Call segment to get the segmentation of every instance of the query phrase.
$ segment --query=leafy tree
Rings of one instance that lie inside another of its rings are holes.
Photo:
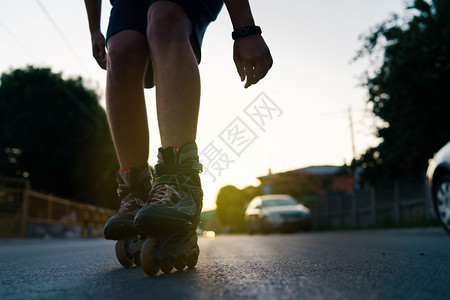
[[[216,200],[216,214],[221,224],[225,226],[229,226],[231,232],[244,232],[245,228],[245,221],[244,216],[246,200],[246,193],[232,185],[228,185],[221,188],[218,193]]]
[[[368,102],[372,105],[374,115],[380,118],[386,124],[377,129],[377,135],[383,140],[378,146],[369,149],[356,164],[364,167],[361,177],[364,181],[373,183],[407,175],[423,172],[426,168],[428,160],[437,150],[450,140],[450,124],[449,120],[450,108],[450,0],[435,0],[431,1],[417,0],[408,9],[410,17],[402,19],[395,16],[377,27],[375,31],[366,38],[364,46],[357,57],[366,56],[373,59],[378,57],[381,50],[382,58],[381,67],[372,75],[367,75],[365,81],[369,96]]]
[[[254,198],[263,194],[262,191],[262,186],[260,185],[256,186],[248,185],[241,190],[243,193],[244,200],[245,202],[245,206]]]
[[[24,69],[18,69],[2,74],[0,89],[0,175],[28,177],[33,188],[63,196],[80,202],[112,207],[116,206],[115,185],[115,171],[118,166],[104,110],[99,104],[99,97],[94,91],[84,87],[81,78],[64,80],[60,74],[53,73],[48,68],[35,68],[30,66]]]

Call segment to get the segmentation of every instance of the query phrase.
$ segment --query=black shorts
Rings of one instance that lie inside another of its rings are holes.
[[[147,26],[147,13],[150,5],[159,0],[111,0],[112,7],[106,37],[107,40],[113,35],[123,30],[134,30],[139,32],[146,36]],[[204,34],[208,25],[216,19],[223,5],[223,0],[169,0],[181,6],[191,21],[193,26],[193,30],[191,38],[191,44],[199,64],[201,57],[201,47]],[[145,80],[145,87],[149,88],[154,86],[153,77],[153,71],[150,64]]]

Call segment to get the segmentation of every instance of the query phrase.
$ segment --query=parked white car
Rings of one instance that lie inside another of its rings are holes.
[[[269,195],[259,196],[252,199],[247,208],[245,214],[245,218],[247,222],[247,233],[252,234],[258,232],[266,233],[274,231],[297,231],[301,229],[310,230],[311,223],[310,216],[310,210],[306,207],[298,202],[296,199],[289,195],[277,194],[279,195]]]
[[[450,233],[450,141],[444,147],[440,149],[430,161],[427,172],[427,177],[432,196],[435,212],[440,222],[449,235]]]

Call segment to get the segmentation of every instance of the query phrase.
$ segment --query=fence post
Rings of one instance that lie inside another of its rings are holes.
[[[353,216],[352,218],[353,226],[357,227],[359,225],[358,222],[358,206],[356,193],[355,190],[352,194],[352,212]]]
[[[326,208],[325,198],[324,200],[320,201],[320,206],[319,204],[320,209],[320,213],[318,219],[319,226],[322,230],[325,226],[325,222]]]
[[[87,204],[85,204],[84,209],[83,226],[83,238],[88,238],[89,234],[89,228],[88,230],[89,224],[88,225],[89,215],[89,205]]]
[[[28,179],[25,183],[25,186],[22,193],[22,209],[21,213],[20,236],[22,237],[26,237],[26,233],[28,214],[29,200],[30,182]]]
[[[435,214],[433,205],[432,192],[430,187],[428,183],[428,180],[426,174],[424,174],[424,178],[423,178],[422,182],[424,186],[424,191],[425,195],[424,199],[425,203],[425,213],[426,219],[431,219],[435,218]]]
[[[394,221],[397,223],[401,222],[400,221],[401,207],[401,201],[399,191],[399,184],[398,179],[395,179],[394,182]]]
[[[330,197],[327,197],[326,204],[327,202],[327,226],[328,228],[332,228],[332,208],[330,204],[331,200],[330,201]]]
[[[372,224],[373,225],[375,226],[377,223],[377,212],[376,197],[376,193],[375,188],[373,185],[370,189],[371,208]]]
[[[315,228],[315,224],[317,223],[317,202],[313,202],[309,204],[309,206],[311,213],[311,224],[312,228]]]
[[[92,237],[96,238],[100,237],[100,233],[99,235],[100,229],[100,219],[101,209],[97,207],[95,212],[95,216],[94,223],[95,223],[94,228],[94,236]]]
[[[329,211],[328,198],[326,197],[323,201],[323,209],[322,220],[324,228],[328,229],[329,227]]]
[[[342,200],[342,196],[340,195],[338,195],[337,200],[337,215],[339,227],[342,227],[343,225],[343,217]]]
[[[47,200],[47,220],[53,220],[53,196],[51,195],[49,195],[46,200]]]

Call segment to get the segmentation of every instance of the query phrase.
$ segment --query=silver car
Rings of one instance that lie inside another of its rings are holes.
[[[247,232],[250,234],[257,232],[267,233],[273,231],[297,231],[301,229],[310,230],[310,211],[308,208],[301,204],[294,198],[288,195],[281,195],[267,195],[255,197],[249,204],[245,212],[245,218],[247,222]]]
[[[450,234],[450,141],[444,147],[440,149],[430,161],[427,172],[427,177],[432,196],[434,209],[437,216],[446,231]]]

